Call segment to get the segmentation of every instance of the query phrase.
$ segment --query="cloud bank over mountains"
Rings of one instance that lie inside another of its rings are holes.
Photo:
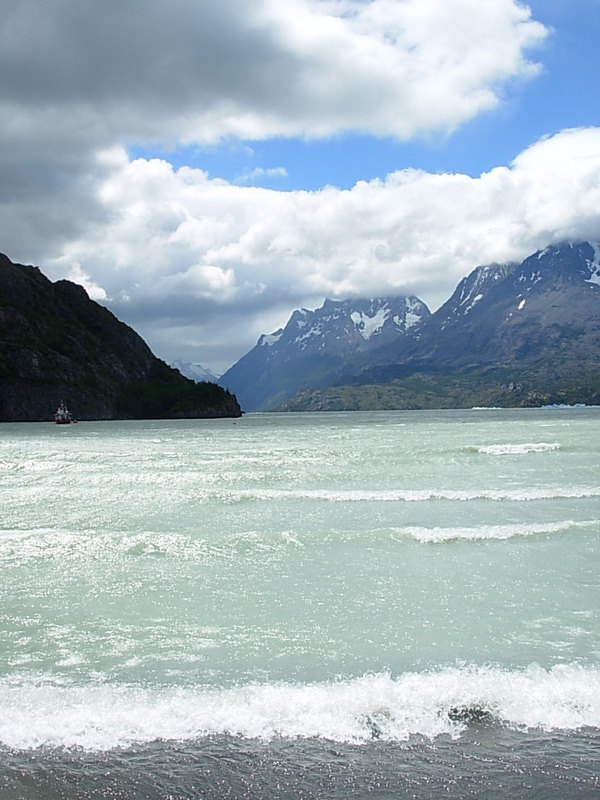
[[[174,166],[164,158],[130,158],[135,145],[164,148],[286,137],[329,137],[351,132],[399,138],[447,134],[501,102],[505,86],[516,80],[533,79],[540,68],[535,55],[549,33],[517,0],[285,0],[180,1],[132,3],[46,0],[43,6],[26,0],[7,0],[0,32],[0,158],[2,247],[12,260],[40,263],[52,278],[71,277],[138,330],[161,357],[202,358],[207,365],[222,370],[253,345],[259,333],[278,327],[295,307],[320,303],[324,297],[416,293],[435,308],[476,263],[521,258],[552,240],[596,238],[600,227],[600,128],[582,128],[553,133],[516,156],[513,162],[476,177],[405,169],[343,189],[327,185],[318,190],[275,190],[212,177],[202,169]],[[288,165],[258,166],[255,173],[286,178]]]
[[[499,167],[477,178],[406,170],[390,174],[384,181],[360,182],[349,191],[328,187],[316,192],[283,192],[253,187],[244,188],[208,178],[202,171],[183,168],[176,171],[163,160],[129,162],[124,153],[99,192],[111,219],[64,248],[64,266],[83,263],[93,276],[99,275],[117,313],[143,326],[148,317],[160,318],[168,348],[202,321],[208,326],[214,313],[214,328],[207,338],[223,336],[223,320],[235,329],[239,316],[267,321],[269,308],[276,310],[267,333],[288,316],[284,310],[320,302],[323,297],[371,296],[410,293],[423,298],[434,309],[446,299],[459,279],[479,263],[521,259],[553,240],[594,238],[600,227],[600,129],[566,131],[537,143],[517,157],[510,167]],[[247,340],[253,345],[257,328]]]

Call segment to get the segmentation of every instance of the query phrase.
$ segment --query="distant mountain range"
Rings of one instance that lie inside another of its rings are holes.
[[[474,405],[528,406],[549,403],[600,403],[600,245],[584,242],[560,244],[538,252],[521,262],[480,266],[461,281],[448,301],[433,314],[417,297],[400,297],[365,300],[326,301],[320,309],[295,311],[284,329],[260,337],[256,346],[221,377],[220,384],[235,392],[244,410],[320,410],[324,409],[466,407]]]
[[[269,335],[262,335],[253,349],[221,376],[220,384],[227,387],[236,386],[240,403],[245,410],[271,410],[294,395],[299,389],[329,386],[347,372],[369,365],[379,351],[411,338],[411,333],[430,313],[426,305],[414,296],[381,299],[333,301],[327,299],[322,307],[314,311],[303,309],[294,312],[285,327]]]
[[[206,381],[213,382],[218,382],[219,376],[211,370],[200,365],[202,364],[180,360],[175,360],[170,363],[171,367],[178,370],[182,375],[197,383]]]
[[[51,420],[60,400],[64,400],[75,417],[83,419],[216,417],[235,417],[241,414],[236,398],[227,391],[213,383],[196,384],[155,357],[140,336],[105,308],[90,299],[82,287],[67,280],[50,282],[37,267],[14,264],[0,253],[0,421],[22,421]]]

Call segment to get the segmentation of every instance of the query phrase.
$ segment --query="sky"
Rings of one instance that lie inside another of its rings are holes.
[[[249,351],[260,336],[284,325],[295,308],[317,308],[328,298],[417,295],[434,311],[449,297],[459,280],[479,264],[518,260],[557,241],[600,240],[600,0],[277,0],[3,0],[0,44],[0,249],[14,262],[38,265],[50,279],[72,279],[141,335],[160,359],[198,362],[220,373]]]

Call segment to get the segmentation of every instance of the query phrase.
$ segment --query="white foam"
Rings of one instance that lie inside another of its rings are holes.
[[[583,486],[563,488],[558,486],[528,487],[516,489],[489,489],[485,488],[468,490],[435,488],[421,489],[399,489],[377,490],[353,489],[267,489],[235,490],[225,493],[221,493],[222,499],[233,502],[244,500],[261,500],[270,501],[277,500],[306,499],[330,502],[425,502],[433,500],[448,501],[490,500],[495,501],[513,501],[520,502],[557,499],[578,499],[600,496],[600,486]]]
[[[114,560],[167,558],[182,563],[206,563],[215,559],[229,558],[238,550],[272,552],[303,548],[307,545],[306,534],[295,530],[285,530],[275,533],[253,530],[241,530],[222,535],[216,540],[170,533],[148,532],[128,535],[117,532],[73,531],[46,529],[36,529],[28,531],[14,530],[0,532],[0,564],[52,561],[62,563],[100,561],[104,563]],[[565,520],[551,522],[493,525],[427,527],[421,526],[383,527],[379,533],[385,538],[410,537],[424,544],[432,544],[458,540],[503,540],[513,538],[566,532],[573,529],[598,528],[598,520],[579,521]],[[341,540],[356,540],[358,534],[355,530],[345,531],[339,530],[334,535]],[[319,542],[333,534],[318,532]],[[371,529],[368,534],[370,540],[376,533]]]
[[[76,531],[64,529],[42,528],[35,528],[27,530],[13,529],[0,531],[0,563],[15,561],[21,563],[31,560],[78,559],[106,561],[117,556],[154,557],[168,556],[184,560],[202,560],[218,549],[202,539],[196,539],[180,534],[168,532],[148,532],[132,534],[91,530]]]
[[[457,540],[504,540],[516,537],[521,537],[541,535],[564,532],[574,528],[580,528],[597,527],[599,523],[595,520],[578,522],[567,520],[562,522],[500,525],[484,525],[469,527],[437,527],[429,528],[418,526],[410,526],[398,529],[399,533],[406,534],[423,543],[438,543]]]
[[[405,673],[395,678],[384,672],[353,679],[311,684],[254,684],[224,689],[203,687],[151,688],[105,684],[75,687],[33,675],[27,680],[5,678],[0,684],[0,743],[12,748],[29,749],[45,745],[101,750],[158,740],[194,740],[205,736],[224,734],[267,740],[277,737],[318,737],[333,741],[362,743],[374,738],[398,742],[417,734],[432,738],[446,733],[457,737],[465,727],[461,711],[481,710],[497,721],[514,729],[574,730],[585,726],[600,727],[600,669],[567,663],[546,669],[534,664],[523,669],[511,670],[491,666],[446,668],[423,673]]]
[[[550,443],[540,442],[539,443],[499,444],[481,446],[477,448],[477,452],[489,455],[524,455],[530,453],[538,453],[555,451],[560,449],[560,443]]]

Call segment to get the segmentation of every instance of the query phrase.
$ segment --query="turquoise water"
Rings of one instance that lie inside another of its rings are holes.
[[[522,749],[532,748],[533,797],[560,782],[562,796],[581,796],[598,789],[596,761],[600,723],[600,594],[598,583],[600,524],[600,409],[544,409],[308,414],[252,414],[235,421],[82,422],[76,425],[12,424],[0,427],[0,745],[4,754],[4,797],[71,797],[374,796],[373,780],[395,796],[447,797],[447,765],[489,750],[488,763],[510,754],[528,764]],[[154,779],[143,794],[130,786],[145,759],[172,776],[167,786]],[[564,774],[541,769],[538,758],[564,746],[570,754]],[[268,782],[285,761],[290,794]],[[345,778],[326,785],[342,752],[349,763]],[[94,794],[116,769],[123,771],[112,794]],[[247,778],[257,757],[265,766],[250,790]],[[482,777],[473,777],[472,793],[492,796]],[[432,747],[440,755],[438,772],[427,772]],[[305,786],[298,777],[307,758],[312,770]],[[411,764],[410,779],[398,772],[402,759]]]

